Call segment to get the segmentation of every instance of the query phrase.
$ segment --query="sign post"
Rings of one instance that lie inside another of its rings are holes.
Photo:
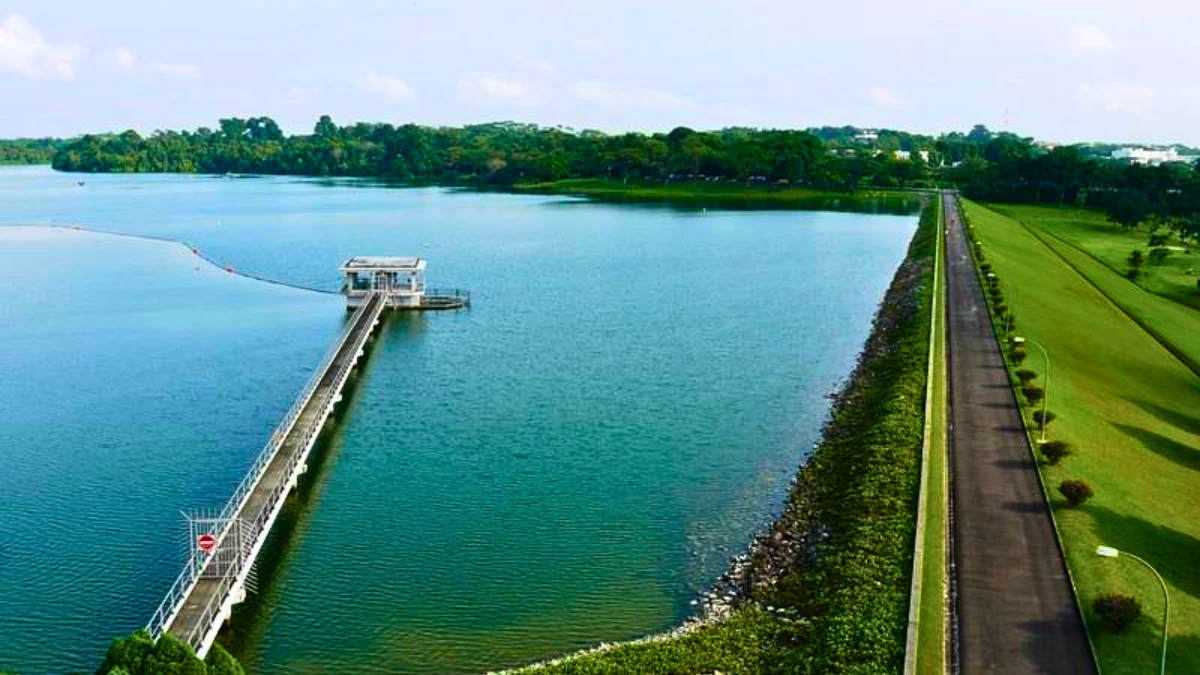
[[[216,547],[217,542],[216,537],[208,533],[202,533],[197,538],[197,546],[203,553],[208,554],[212,552]]]

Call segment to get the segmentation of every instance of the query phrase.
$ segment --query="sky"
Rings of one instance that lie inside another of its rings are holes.
[[[309,133],[318,116],[329,113],[339,124],[358,121],[444,125],[510,120],[583,129],[665,131],[680,125],[703,129],[737,126],[788,128],[846,124],[934,133],[968,129],[976,123],[1050,141],[1179,142],[1200,145],[1200,56],[1195,39],[1200,3],[1179,1],[945,0],[807,2],[803,0],[484,1],[442,0],[0,0],[0,137],[63,136],[110,131],[214,127],[220,117],[269,115],[290,133]]]

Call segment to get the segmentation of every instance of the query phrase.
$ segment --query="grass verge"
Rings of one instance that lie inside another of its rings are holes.
[[[908,613],[929,354],[934,260],[938,241],[936,208],[927,208],[905,259],[893,280],[853,374],[837,396],[821,442],[799,472],[781,517],[758,541],[750,557],[752,597],[728,619],[680,635],[605,648],[517,671],[576,675],[633,673],[646,674],[705,673],[899,673],[903,667]]]
[[[1069,442],[1073,453],[1058,465],[1040,464],[1042,477],[1100,667],[1106,675],[1152,672],[1157,668],[1164,606],[1158,584],[1149,572],[1130,560],[1101,558],[1093,552],[1098,544],[1113,546],[1145,558],[1164,576],[1170,589],[1172,609],[1168,673],[1200,673],[1200,576],[1195,563],[1200,557],[1200,510],[1194,496],[1200,485],[1200,378],[1130,315],[1164,300],[1134,287],[1117,302],[1110,298],[1111,280],[1087,275],[1075,263],[1101,264],[1077,250],[1077,260],[1013,218],[965,201],[966,216],[1008,300],[1012,300],[1019,334],[1044,346],[1050,357],[1049,407],[1058,417],[1049,425],[1049,439]],[[1095,596],[1109,592],[1129,592],[1140,600],[1146,615],[1120,635],[1104,630],[1090,606]],[[1095,497],[1081,507],[1071,508],[1056,490],[1065,479],[1084,479],[1095,491]],[[1022,368],[1036,371],[1043,386],[1047,367],[1040,351],[1033,347]],[[1200,336],[1199,314],[1180,327]],[[1028,405],[1024,411],[1030,429],[1036,428]]]
[[[937,675],[945,672],[947,660],[946,643],[948,588],[947,572],[948,480],[947,469],[947,399],[945,290],[944,223],[939,199],[937,250],[931,331],[930,372],[926,409],[926,477],[923,483],[923,508],[919,514],[924,520],[920,585],[918,622],[916,626],[916,649],[913,658],[913,672],[923,675]]]

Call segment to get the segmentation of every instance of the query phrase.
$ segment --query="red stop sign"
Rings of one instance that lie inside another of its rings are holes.
[[[217,542],[216,537],[210,534],[206,533],[198,536],[197,541],[198,548],[205,553],[210,553],[215,549]]]

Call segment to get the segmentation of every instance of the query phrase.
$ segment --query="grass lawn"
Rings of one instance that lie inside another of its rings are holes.
[[[1061,234],[1059,223],[1044,215],[1056,213],[1055,209],[1022,207],[995,209],[1001,213],[1014,213],[1022,216],[1021,221],[1032,228],[1042,238],[1044,243],[1062,256],[1077,272],[1085,277],[1113,302],[1130,315],[1149,332],[1163,342],[1195,371],[1200,375],[1200,337],[1196,331],[1200,321],[1200,314],[1197,310],[1152,293],[1129,280],[1106,265],[1092,254],[1070,244]],[[1016,301],[1012,303],[1019,320],[1020,306],[1025,296],[1019,292]],[[1106,236],[1121,237],[1129,235],[1110,230],[1107,235],[1098,235],[1094,238]]]
[[[1032,225],[1058,237],[1092,256],[1122,276],[1129,268],[1127,258],[1134,249],[1140,249],[1145,256],[1151,251],[1148,245],[1149,227],[1143,226],[1131,231],[1127,231],[1108,221],[1103,212],[1093,210],[1005,204],[988,206],[999,212]],[[1173,247],[1184,247],[1191,252],[1172,251],[1162,265],[1152,265],[1148,261],[1141,267],[1144,273],[1138,284],[1151,292],[1200,310],[1200,291],[1196,284],[1200,277],[1200,253],[1193,244],[1185,244],[1172,235],[1167,245]]]
[[[1170,586],[1172,612],[1168,673],[1200,673],[1200,498],[1200,378],[1126,313],[1122,307],[1176,342],[1174,346],[1192,353],[1200,348],[1200,314],[1133,286],[1089,256],[1047,237],[1044,242],[1014,219],[966,201],[966,213],[1015,311],[1018,333],[1045,346],[1053,364],[1049,408],[1059,416],[1050,426],[1050,438],[1070,442],[1074,452],[1057,467],[1042,465],[1042,473],[1102,672],[1107,675],[1156,672],[1161,636],[1163,603],[1157,582],[1151,574],[1132,560],[1100,558],[1093,551],[1101,543],[1145,557],[1162,575]],[[1133,593],[1147,614],[1123,634],[1111,634],[1100,626],[1090,604],[1097,594],[1116,591]],[[1096,497],[1080,508],[1070,509],[1055,489],[1066,478],[1084,479],[1095,489]],[[1043,381],[1046,368],[1038,349],[1031,349],[1023,366],[1039,372]],[[1184,313],[1167,313],[1159,303],[1166,303]],[[1122,305],[1116,307],[1097,286]],[[1050,245],[1071,260],[1069,265]],[[1087,280],[1072,265],[1086,271]]]
[[[925,517],[921,593],[919,601],[919,623],[915,672],[921,675],[937,675],[945,672],[946,659],[945,644],[946,637],[947,583],[946,557],[947,525],[947,391],[944,296],[945,278],[944,255],[944,236],[939,236],[938,243],[934,320],[932,326],[931,355],[932,359],[929,417],[927,480],[925,484],[924,513]]]

